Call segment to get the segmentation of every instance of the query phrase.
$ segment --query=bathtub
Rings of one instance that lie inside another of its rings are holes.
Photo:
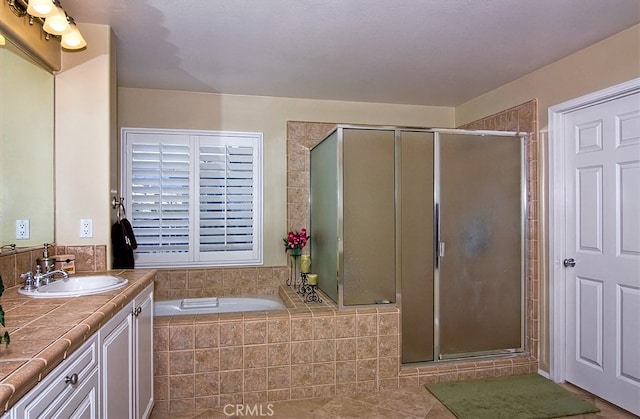
[[[250,311],[257,311],[280,310],[287,308],[278,297],[274,295],[261,296],[231,297],[193,298],[162,301],[155,302],[154,307],[154,316],[179,315],[202,314],[237,312]]]

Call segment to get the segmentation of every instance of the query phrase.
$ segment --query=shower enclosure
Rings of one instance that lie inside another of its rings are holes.
[[[311,254],[314,270],[319,274],[319,287],[342,308],[397,303],[401,313],[402,363],[421,362],[522,351],[524,338],[524,283],[526,214],[524,135],[508,132],[449,130],[339,125],[311,151]]]

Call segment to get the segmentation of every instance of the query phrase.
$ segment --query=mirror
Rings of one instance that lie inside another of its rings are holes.
[[[35,62],[9,39],[5,37],[4,45],[0,45],[0,246],[14,244],[18,247],[32,247],[54,242],[54,76]],[[28,220],[28,238],[17,238],[16,220]]]

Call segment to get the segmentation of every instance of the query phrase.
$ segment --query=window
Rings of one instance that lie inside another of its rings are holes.
[[[124,128],[122,134],[123,187],[127,216],[132,225],[138,246],[136,250],[136,266],[250,265],[262,264],[262,133],[252,133],[138,129]]]

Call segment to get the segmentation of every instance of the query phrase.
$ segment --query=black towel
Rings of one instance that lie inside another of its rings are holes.
[[[113,269],[134,269],[134,259],[133,250],[137,248],[137,243],[130,223],[125,217],[113,224],[111,231],[113,262]]]

